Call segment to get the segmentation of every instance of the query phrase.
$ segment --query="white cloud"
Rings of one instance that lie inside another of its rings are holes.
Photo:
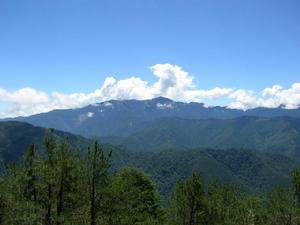
[[[263,99],[259,99],[261,105],[265,107],[277,107],[282,105],[289,109],[291,109],[298,108],[300,104],[300,83],[295,83],[288,89],[283,89],[281,86],[277,85],[272,86],[274,87],[264,89],[263,92],[262,96],[264,97]]]
[[[116,79],[112,76],[107,77],[101,87],[90,93],[80,93],[66,94],[59,92],[54,92],[50,94],[30,88],[24,88],[14,91],[9,91],[0,87],[0,102],[10,103],[9,107],[0,113],[0,117],[7,117],[26,116],[38,113],[46,112],[55,109],[62,109],[82,107],[91,104],[112,99],[150,99],[155,97],[162,96],[181,101],[189,102],[218,101],[220,98],[227,99],[229,108],[247,109],[257,107],[272,107],[284,106],[289,109],[296,108],[300,105],[300,83],[294,83],[290,88],[286,89],[278,85],[266,88],[258,94],[250,90],[229,88],[216,87],[208,90],[199,89],[193,84],[194,77],[177,65],[165,64],[157,64],[149,68],[158,80],[152,84],[135,76],[120,80]]]
[[[262,96],[266,98],[269,97],[271,97],[276,94],[280,92],[283,88],[281,86],[277,85],[274,85],[270,88],[265,88],[262,92]]]
[[[228,98],[233,99],[234,99],[234,102],[232,102],[227,106],[230,108],[245,109],[257,107],[257,101],[256,97],[252,91],[241,89],[239,89],[234,91],[228,95]]]
[[[158,81],[149,89],[152,89],[152,95],[156,96],[160,96],[163,95],[166,97],[173,99],[183,99],[184,101],[185,96],[185,92],[191,89],[193,89],[193,77],[188,74],[187,72],[183,71],[181,67],[175,65],[165,64],[157,64],[149,68],[152,70],[153,74],[159,78]]]
[[[217,87],[209,90],[188,90],[183,93],[184,99],[185,100],[189,101],[193,101],[198,102],[204,99],[208,99],[212,100],[229,95],[231,93],[235,90],[231,88],[221,88]]]
[[[151,89],[146,81],[144,81],[137,77],[132,77],[125,79],[117,81],[116,79],[112,77],[108,77],[104,82],[104,83],[100,89],[95,91],[92,98],[104,101],[104,100],[115,99],[146,99],[150,98],[154,95],[151,91]]]
[[[227,96],[231,99],[235,100],[228,105],[229,109],[230,108],[246,109],[258,107],[274,108],[282,106],[288,109],[294,109],[300,107],[300,83],[294,83],[289,89],[285,89],[279,85],[273,85],[272,87],[262,90],[261,94],[257,96],[254,92],[247,90],[240,89],[235,91]]]
[[[21,104],[22,103],[27,104],[32,103],[32,104],[44,102],[48,102],[49,100],[48,96],[45,92],[39,91],[37,91],[31,88],[22,88],[18,90],[13,92],[8,92],[8,91],[4,89],[0,89],[0,101],[9,101]]]

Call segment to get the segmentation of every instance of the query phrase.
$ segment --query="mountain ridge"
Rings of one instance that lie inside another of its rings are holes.
[[[269,152],[274,152],[288,155],[290,157],[300,160],[300,119],[288,117],[262,117],[244,116],[231,119],[202,119],[204,120],[176,118],[172,117],[166,118],[162,118],[149,122],[145,128],[138,131],[125,137],[98,137],[103,142],[118,145],[123,145],[134,151],[158,151],[170,148],[194,148],[198,147],[209,148],[219,148],[223,149],[234,148],[243,148],[254,149],[258,151]]]
[[[191,102],[187,103],[174,101],[170,99],[162,97],[158,97],[150,100],[112,100],[86,106],[87,107],[72,109],[56,110],[26,117],[8,118],[1,121],[18,121],[30,123],[34,125],[56,129],[81,135],[86,137],[105,136],[126,136],[144,128],[146,122],[152,121],[160,118],[169,117],[177,117],[187,119],[228,119],[237,118],[243,116],[274,117],[280,117],[284,116],[289,117],[300,118],[300,109],[285,109],[281,107],[277,108],[258,108],[246,110],[246,111],[218,106],[212,107],[207,107],[202,103]]]

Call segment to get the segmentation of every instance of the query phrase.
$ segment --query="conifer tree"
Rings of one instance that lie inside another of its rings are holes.
[[[171,215],[175,215],[173,222],[174,224],[183,225],[195,225],[206,224],[206,220],[205,216],[206,212],[205,197],[205,193],[201,181],[199,174],[193,173],[191,177],[187,181],[183,182],[178,182],[175,188],[175,191],[172,198],[171,202],[172,206]]]
[[[96,225],[97,215],[100,209],[99,206],[101,206],[102,195],[103,193],[101,189],[106,183],[108,170],[110,165],[109,160],[111,156],[111,152],[106,156],[104,152],[98,143],[99,142],[95,142],[94,147],[92,150],[89,148],[87,153],[86,168],[86,172],[88,191],[89,211],[90,221],[90,225]]]
[[[294,193],[294,194],[296,205],[300,206],[300,169],[295,169],[292,174],[292,182]]]
[[[161,220],[162,212],[159,205],[159,198],[156,192],[155,187],[153,183],[147,175],[142,171],[135,168],[129,167],[121,170],[114,178],[112,186],[112,194],[111,203],[112,207],[109,212],[109,224],[114,225],[125,225],[130,224],[134,225],[145,224],[161,224]]]

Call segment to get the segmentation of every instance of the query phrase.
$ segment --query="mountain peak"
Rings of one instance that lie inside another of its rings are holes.
[[[170,99],[165,97],[160,96],[155,98],[154,98],[150,101],[153,101],[161,103],[169,103],[174,101]]]

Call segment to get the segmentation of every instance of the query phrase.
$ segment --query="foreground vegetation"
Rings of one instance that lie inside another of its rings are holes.
[[[122,169],[117,172],[111,172],[110,165],[111,152],[106,154],[97,143],[83,153],[72,149],[66,139],[59,141],[51,131],[44,140],[45,151],[39,151],[34,144],[29,147],[25,154],[22,162],[18,164],[9,163],[0,178],[0,224],[17,225],[36,225],[40,224],[47,225],[70,225],[152,225],[156,224],[175,225],[246,225],[250,224],[265,225],[300,225],[300,170],[295,170],[292,175],[292,182],[288,190],[278,187],[269,193],[262,195],[251,195],[240,191],[237,187],[214,182],[205,187],[200,177],[196,172],[187,180],[178,182],[168,200],[162,202],[153,182],[143,171],[130,167]]]

